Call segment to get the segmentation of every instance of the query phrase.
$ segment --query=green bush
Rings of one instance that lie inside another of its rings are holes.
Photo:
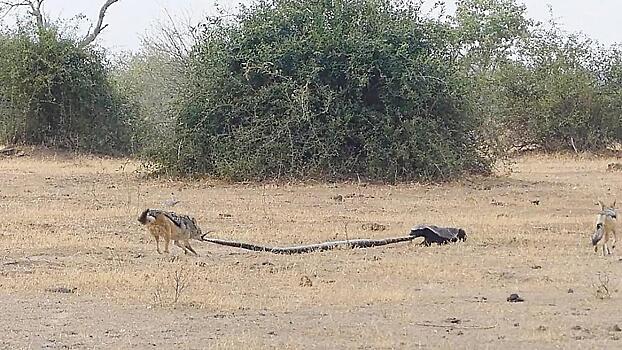
[[[86,151],[113,153],[130,151],[131,135],[127,121],[132,114],[132,106],[118,93],[108,79],[109,71],[103,53],[89,47],[81,49],[71,40],[62,38],[51,25],[45,29],[35,29],[23,27],[13,31],[6,31],[0,35],[0,104],[1,138],[10,143],[40,144]]]
[[[485,123],[480,133],[488,142],[502,151],[515,147],[539,147],[546,151],[556,151],[569,149],[599,151],[613,143],[622,141],[622,85],[620,79],[622,56],[620,50],[615,48],[606,48],[578,33],[566,33],[552,20],[548,23],[536,23],[526,17],[526,7],[513,0],[458,0],[456,16],[452,18],[460,54],[459,65],[471,77],[468,97],[474,110]]]
[[[289,0],[261,1],[240,11],[233,19],[212,18],[202,26],[203,31],[190,57],[187,81],[178,101],[178,138],[172,147],[155,159],[166,170],[190,174],[199,173],[236,180],[250,179],[305,178],[339,179],[360,177],[377,180],[446,179],[471,171],[489,171],[492,161],[484,150],[475,131],[478,122],[471,113],[465,97],[466,79],[457,68],[449,27],[439,22],[421,17],[418,7],[382,0],[294,1]]]
[[[601,47],[592,41],[575,34],[564,35],[556,30],[549,29],[534,33],[520,60],[507,66],[499,72],[498,90],[505,98],[504,124],[513,132],[513,143],[517,145],[537,145],[548,151],[555,151],[569,149],[597,151],[602,150],[613,143],[622,141],[622,103],[620,99],[622,88],[616,75],[621,68],[620,62],[622,57],[618,51]]]

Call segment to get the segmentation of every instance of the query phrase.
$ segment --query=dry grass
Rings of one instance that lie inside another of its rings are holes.
[[[12,329],[0,344],[0,348],[30,347],[141,347],[183,345],[187,348],[337,347],[342,348],[489,348],[618,347],[622,333],[612,330],[622,310],[618,290],[622,266],[617,256],[603,257],[591,250],[590,239],[598,197],[611,202],[622,190],[622,175],[606,170],[612,158],[557,156],[533,156],[517,159],[510,174],[490,179],[472,179],[449,185],[362,186],[346,184],[276,185],[224,185],[206,181],[185,182],[144,178],[137,164],[129,161],[49,154],[0,159],[0,211],[5,219],[1,227],[0,297],[5,316],[2,327]],[[173,192],[181,201],[173,210],[194,215],[204,230],[211,229],[216,237],[275,245],[311,243],[335,239],[400,236],[420,222],[463,227],[470,236],[465,244],[425,247],[410,243],[364,250],[341,250],[295,256],[279,256],[196,243],[192,244],[202,257],[187,257],[174,245],[171,256],[158,255],[152,238],[136,219],[145,207],[159,207]],[[514,292],[525,298],[525,303],[508,303],[505,297]],[[596,295],[606,275],[608,298]],[[385,225],[385,231],[369,231],[371,222]],[[49,292],[61,286],[76,291],[68,294]],[[33,322],[29,315],[50,321]],[[343,202],[332,199],[342,194]],[[300,280],[309,277],[311,285]]]

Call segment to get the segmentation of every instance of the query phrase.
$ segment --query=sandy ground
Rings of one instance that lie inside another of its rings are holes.
[[[140,166],[132,161],[26,152],[24,157],[0,157],[0,212],[4,220],[0,227],[0,349],[79,349],[83,348],[126,349],[177,348],[185,349],[296,348],[338,348],[357,349],[420,348],[483,349],[622,348],[622,306],[620,288],[622,265],[618,252],[604,258],[589,245],[599,199],[622,201],[622,171],[607,171],[608,165],[621,159],[584,156],[531,156],[517,159],[510,172],[488,179],[475,178],[452,184],[383,186],[368,184],[338,184],[226,185],[207,180],[185,181],[147,178]],[[194,215],[204,231],[213,230],[214,237],[281,246],[350,238],[378,238],[405,235],[414,224],[425,223],[463,227],[469,235],[466,243],[428,247],[406,243],[369,249],[339,250],[292,256],[250,252],[192,241],[200,257],[185,256],[174,245],[169,255],[159,255],[149,234],[136,220],[145,207],[159,207],[172,196],[181,201],[171,210]],[[506,302],[509,295],[516,292],[526,301],[519,303]]]

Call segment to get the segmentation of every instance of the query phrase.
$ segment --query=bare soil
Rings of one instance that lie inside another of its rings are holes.
[[[0,156],[0,213],[4,219],[0,225],[0,348],[91,349],[213,348],[218,349],[263,348],[338,348],[351,349],[420,348],[483,349],[622,348],[622,294],[620,290],[622,263],[617,251],[606,257],[594,252],[590,242],[598,201],[622,200],[622,175],[607,168],[619,159],[588,156],[529,156],[516,159],[510,171],[491,178],[475,178],[444,185],[302,184],[224,184],[208,180],[180,181],[147,177],[141,167],[133,161],[27,151],[20,155]],[[379,238],[405,235],[417,223],[463,227],[469,235],[466,242],[452,245],[424,247],[415,242],[368,249],[344,249],[291,256],[251,252],[196,241],[192,243],[201,257],[186,256],[174,245],[168,255],[156,253],[154,241],[136,219],[143,208],[159,208],[173,196],[181,202],[170,210],[195,216],[203,231],[212,230],[213,237],[282,246],[351,238]],[[507,302],[511,293],[517,293],[524,302]]]

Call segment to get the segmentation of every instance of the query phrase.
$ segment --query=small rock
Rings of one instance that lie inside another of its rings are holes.
[[[180,201],[176,199],[171,199],[173,198],[165,200],[162,204],[165,207],[173,207],[177,205]]]
[[[537,330],[542,331],[546,331],[547,329],[547,327],[543,325],[540,325],[537,329]]]
[[[572,288],[569,288],[567,292],[567,293],[571,294],[575,292],[574,291]]]
[[[536,265],[532,266],[532,269],[542,269],[542,266],[540,265]]]
[[[582,327],[578,325],[576,326],[574,326],[570,329],[574,330],[578,330],[577,331],[582,329]]]
[[[300,286],[305,287],[311,287],[313,284],[311,280],[308,276],[304,275],[303,275],[300,280]]]
[[[514,293],[513,292],[506,300],[509,302],[524,302],[524,299],[519,296],[518,294]]]
[[[382,224],[377,223],[373,222],[375,223],[366,223],[361,225],[361,228],[365,230],[374,231],[382,231],[386,230],[386,226]]]
[[[531,200],[531,202],[530,200],[531,204],[538,205],[540,204],[540,200]]]
[[[512,325],[515,327],[519,327],[520,325],[521,324],[517,322]]]
[[[339,202],[343,202],[344,200],[343,196],[339,194],[337,195],[336,195],[330,198],[333,200]]]
[[[460,324],[462,321],[459,319],[455,317],[451,317],[445,320],[445,321],[449,323],[458,324]]]
[[[622,171],[622,165],[621,163],[617,163],[613,162],[615,163],[609,163],[607,169],[609,171]]]
[[[505,206],[505,203],[504,203],[493,198],[493,200],[492,198],[490,204],[496,206]]]
[[[622,329],[618,324],[615,324],[611,329],[613,330],[611,331],[620,332],[622,331]]]

